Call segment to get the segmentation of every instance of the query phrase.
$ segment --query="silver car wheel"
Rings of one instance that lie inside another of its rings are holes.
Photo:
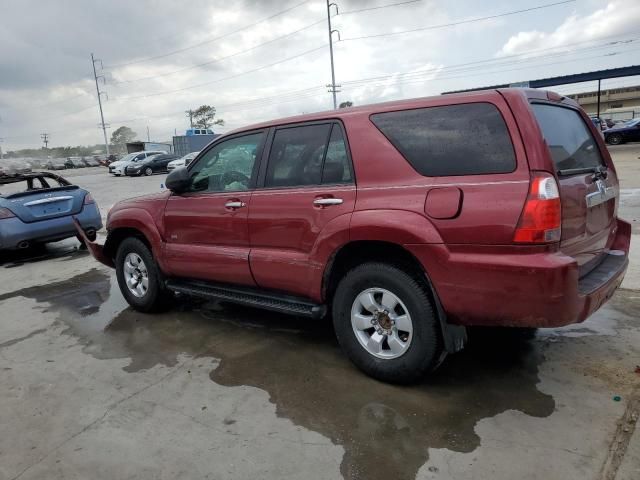
[[[149,167],[147,167],[145,171],[145,175],[149,176],[153,174],[153,170]]]
[[[397,295],[385,289],[379,288],[369,288],[358,294],[352,306],[351,313],[351,322],[354,333],[360,344],[369,354],[382,359],[392,359],[400,357],[407,351],[412,340],[413,326],[409,311]]]
[[[139,254],[132,252],[126,255],[124,262],[124,277],[128,289],[135,297],[140,298],[144,297],[148,290],[149,281],[148,276],[148,271],[146,265]]]

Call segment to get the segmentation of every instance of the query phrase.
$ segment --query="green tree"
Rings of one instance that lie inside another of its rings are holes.
[[[350,101],[340,102],[339,107],[340,109],[345,108],[351,107],[353,106],[353,102]]]
[[[214,120],[216,113],[216,108],[212,106],[207,105],[203,105],[192,111],[187,111],[187,115],[191,114],[193,118],[194,126],[204,128],[208,128],[213,125],[224,125],[224,120],[220,119]]]
[[[111,138],[111,143],[119,149],[124,151],[126,143],[133,141],[136,137],[138,135],[127,126],[121,126],[112,133]]]

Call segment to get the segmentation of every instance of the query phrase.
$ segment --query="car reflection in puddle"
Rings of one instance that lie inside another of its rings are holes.
[[[478,421],[512,408],[537,417],[550,416],[555,406],[554,398],[537,390],[539,364],[543,361],[542,343],[496,330],[486,330],[462,352],[451,356],[429,380],[414,386],[395,386],[373,380],[354,368],[341,353],[328,321],[315,322],[248,308],[182,299],[174,309],[163,314],[145,315],[126,307],[114,278],[97,269],[63,282],[13,293],[49,303],[47,310],[59,311],[58,320],[65,328],[64,334],[74,335],[84,346],[83,351],[97,358],[131,358],[126,372],[140,371],[158,365],[175,366],[180,354],[215,357],[221,363],[209,374],[212,381],[225,386],[249,385],[267,391],[280,416],[288,418],[296,424],[324,435],[345,448],[341,469],[345,478],[414,478],[418,470],[428,459],[428,448],[445,448],[459,452],[471,452],[481,443],[473,428]]]

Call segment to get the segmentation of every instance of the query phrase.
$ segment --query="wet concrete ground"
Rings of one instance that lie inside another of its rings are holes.
[[[640,375],[633,371],[640,362],[640,292],[627,288],[619,291],[611,302],[585,323],[561,329],[541,330],[533,337],[521,333],[490,329],[473,331],[469,348],[447,360],[433,376],[417,386],[401,387],[376,382],[356,370],[340,352],[329,323],[294,318],[231,305],[180,299],[174,309],[162,315],[143,315],[127,308],[111,271],[98,265],[71,239],[38,251],[0,260],[0,478],[188,478],[513,479],[636,479],[638,436],[633,437],[634,422],[620,423],[632,414],[639,396]]]

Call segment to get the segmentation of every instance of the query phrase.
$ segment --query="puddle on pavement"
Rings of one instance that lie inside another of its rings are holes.
[[[87,249],[80,249],[79,242],[74,238],[46,244],[39,244],[25,249],[0,251],[0,267],[7,268],[11,268],[18,267],[27,263],[34,263],[46,260],[57,259],[61,259],[65,261],[79,257],[88,255]]]
[[[113,278],[95,269],[67,281],[47,286],[30,288],[10,295],[22,295],[47,304],[46,309],[58,312],[59,322],[66,327],[64,332],[79,339],[85,352],[97,358],[130,358],[126,371],[133,372],[159,365],[176,365],[178,355],[209,356],[220,360],[220,365],[209,374],[214,382],[227,386],[249,385],[267,391],[279,414],[303,427],[321,433],[346,449],[340,470],[346,478],[414,478],[418,470],[428,459],[428,448],[446,448],[459,452],[471,452],[481,444],[473,426],[480,420],[511,409],[538,417],[550,416],[556,406],[553,398],[537,390],[539,364],[543,361],[543,343],[486,330],[481,333],[481,339],[461,353],[449,357],[428,383],[409,387],[393,386],[374,381],[355,369],[341,353],[328,322],[314,322],[237,306],[184,301],[168,313],[156,315],[140,314],[127,307]]]

